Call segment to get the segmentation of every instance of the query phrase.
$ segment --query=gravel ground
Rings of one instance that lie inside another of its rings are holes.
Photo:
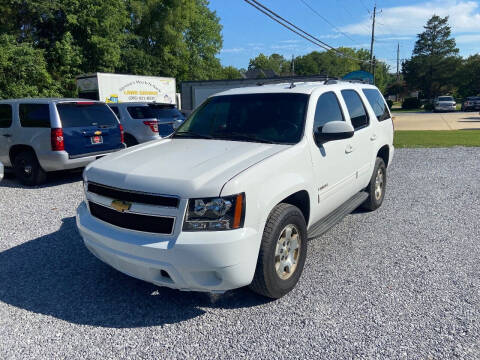
[[[75,208],[82,199],[82,187],[79,175],[64,175],[57,181],[40,188],[23,189],[15,179],[7,178],[0,186],[0,358],[103,358],[180,358],[290,358],[427,359],[480,359],[480,148],[453,148],[449,149],[399,149],[389,173],[388,193],[383,206],[374,213],[355,212],[322,237],[309,242],[308,258],[302,278],[294,291],[278,301],[267,301],[242,288],[216,296],[199,293],[187,293],[161,288],[127,277],[96,260],[84,247],[76,230],[74,218]]]

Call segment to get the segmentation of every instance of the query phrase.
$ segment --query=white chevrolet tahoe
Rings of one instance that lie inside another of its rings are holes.
[[[293,289],[300,277],[306,260],[308,239],[319,236],[360,205],[370,210],[378,208],[384,200],[388,166],[393,156],[393,125],[387,105],[378,89],[370,85],[329,80],[324,82],[267,85],[229,90],[210,97],[168,138],[126,149],[91,164],[84,171],[85,201],[77,209],[77,225],[87,247],[99,259],[126,274],[158,285],[185,290],[220,292],[248,285],[254,291],[271,298],[279,298]]]

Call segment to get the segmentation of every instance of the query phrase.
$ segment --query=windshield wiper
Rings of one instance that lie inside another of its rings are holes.
[[[272,144],[276,144],[277,142],[259,137],[255,135],[247,135],[242,133],[230,132],[232,133],[227,133],[222,136],[222,138],[236,140],[240,140],[254,142],[267,143]]]
[[[182,137],[180,136],[185,135],[189,137],[194,137],[206,139],[213,139],[213,137],[209,135],[200,134],[195,132],[189,131],[182,131],[178,132],[173,133],[173,137],[178,137],[176,136]]]

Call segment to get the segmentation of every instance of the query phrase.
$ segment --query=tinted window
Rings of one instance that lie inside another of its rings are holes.
[[[118,121],[107,105],[99,103],[84,103],[81,102],[77,103],[64,103],[56,104],[62,125],[65,128],[95,126],[103,127],[118,126]]]
[[[210,137],[214,139],[221,139],[237,141],[268,142],[286,144],[298,143],[303,135],[306,108],[308,101],[308,94],[288,94],[270,93],[268,94],[249,94],[218,96],[210,98],[191,115],[175,133],[175,137],[185,136],[194,137]]]
[[[348,111],[351,119],[352,125],[355,130],[359,129],[363,127],[368,126],[369,121],[368,120],[368,116],[362,101],[359,95],[356,91],[352,90],[342,90],[341,92],[347,106]]]
[[[8,128],[11,126],[12,122],[12,106],[7,104],[0,104],[0,128]]]
[[[20,123],[22,127],[29,127],[50,128],[50,123],[49,104],[19,104],[19,111]]]
[[[343,113],[342,112],[336,95],[332,92],[327,92],[319,97],[317,103],[315,112],[314,125],[314,131],[316,132],[318,128],[321,132],[321,128],[327,123],[333,121],[344,121]]]
[[[177,108],[173,107],[163,107],[156,105],[150,105],[151,108],[157,118],[167,118],[178,119],[182,119],[185,117],[184,116]]]
[[[133,119],[149,119],[154,118],[156,117],[153,111],[147,106],[134,106],[130,107],[127,107],[127,110],[130,115]]]
[[[443,97],[439,97],[438,100],[439,101],[453,101],[455,100],[451,97],[447,96]]]
[[[387,106],[383,98],[383,97],[377,89],[362,89],[363,92],[371,106],[378,120],[382,121],[390,118],[390,114]]]
[[[117,106],[110,106],[110,107],[117,117],[120,117],[119,110]]]

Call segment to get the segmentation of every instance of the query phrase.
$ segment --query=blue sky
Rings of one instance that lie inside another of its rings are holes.
[[[453,35],[462,56],[466,56],[480,52],[480,1],[468,1],[446,0],[441,1],[385,0],[377,0],[377,11],[376,40],[374,52],[376,56],[391,65],[391,71],[395,71],[397,42],[400,42],[400,58],[410,58],[416,37],[429,17],[434,13],[443,16],[449,15]],[[210,8],[217,12],[223,26],[223,49],[219,56],[223,65],[232,65],[239,68],[246,68],[250,59],[262,52],[266,54],[279,53],[289,58],[293,55],[297,56],[321,49],[296,35],[270,19],[242,0],[210,0]],[[259,0],[263,4],[306,31],[335,47],[344,46],[370,49],[371,15],[375,0],[303,0],[336,27],[333,27],[313,12],[300,0]]]

